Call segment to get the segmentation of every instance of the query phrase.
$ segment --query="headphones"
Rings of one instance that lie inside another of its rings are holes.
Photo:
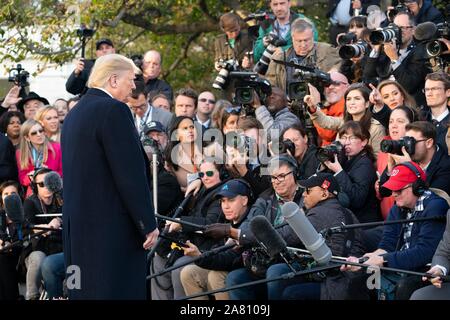
[[[416,176],[417,177],[416,181],[412,184],[412,191],[415,196],[419,197],[423,195],[424,193],[428,188],[427,184],[422,178],[422,176],[419,170],[410,162],[404,162],[395,166],[393,169],[399,166],[404,166],[411,170]]]
[[[248,195],[248,205],[250,206],[253,202],[254,197],[253,190],[251,186],[247,181],[242,178],[237,178],[239,179],[233,179],[235,180],[242,184],[243,184],[247,187],[249,192]]]
[[[297,181],[299,176],[299,169],[297,161],[291,156],[287,154],[281,154],[274,158],[276,158],[279,160],[289,163],[293,168],[293,173],[295,181]]]
[[[31,179],[30,180],[30,186],[32,190],[33,194],[38,195],[38,188],[36,182],[36,177],[40,174],[48,173],[49,172],[54,171],[50,169],[45,167],[41,167],[41,168],[36,169]]]

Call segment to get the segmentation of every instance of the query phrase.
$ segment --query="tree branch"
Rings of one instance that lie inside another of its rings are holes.
[[[122,44],[121,45],[118,49],[117,51],[119,52],[124,48],[130,43],[134,41],[140,37],[145,33],[147,32],[147,30],[143,30],[141,31],[135,36],[129,40]]]
[[[201,11],[204,13],[208,20],[209,21],[213,23],[218,23],[218,22],[217,18],[211,15],[207,6],[206,0],[199,0],[198,4]]]
[[[181,62],[185,59],[186,59],[189,48],[192,42],[201,35],[201,32],[197,32],[192,35],[189,38],[186,43],[183,47],[183,54],[176,59],[171,65],[166,72],[164,72],[162,76],[164,79],[169,76],[172,71],[176,69]]]
[[[74,51],[77,52],[81,47],[82,43],[80,42],[76,43],[74,46],[70,47],[63,48],[57,51],[45,50],[38,49],[38,47],[33,43],[27,40],[21,33],[19,29],[17,31],[20,37],[21,41],[25,46],[30,53],[35,54],[46,56],[57,55],[65,53],[70,51]]]

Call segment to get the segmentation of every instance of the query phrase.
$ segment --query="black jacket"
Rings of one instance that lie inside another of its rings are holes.
[[[11,142],[7,137],[0,133],[0,184],[8,180],[13,180],[18,181],[18,172],[15,154],[15,149]]]
[[[375,221],[379,221],[381,219],[378,208],[378,201],[375,194],[374,185],[377,178],[376,172],[372,160],[363,152],[342,164],[343,170],[335,176],[342,191],[349,197],[351,210],[362,223]]]
[[[171,86],[166,82],[157,78],[149,80],[148,80],[145,85],[145,91],[151,96],[153,96],[157,94],[164,94],[171,101],[173,101],[173,91]]]
[[[427,182],[431,188],[435,188],[440,189],[450,195],[450,157],[447,153],[443,148],[439,147],[435,153],[431,161],[426,170]]]
[[[93,65],[94,67],[95,60],[86,60],[88,59],[84,60],[85,66],[82,72],[81,72],[77,77],[73,71],[66,82],[66,90],[70,93],[76,95],[85,93],[87,89],[86,85],[91,72]]]
[[[298,180],[308,179],[311,176],[316,173],[320,165],[320,162],[316,156],[317,148],[315,145],[309,145],[307,150],[304,155],[302,161],[299,163],[298,170],[297,174]]]

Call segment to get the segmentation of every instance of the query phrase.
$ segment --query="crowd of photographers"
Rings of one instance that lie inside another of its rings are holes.
[[[262,12],[248,15],[245,19],[233,13],[222,14],[219,24],[223,34],[217,37],[214,47],[214,68],[217,72],[211,88],[198,93],[188,87],[175,90],[161,78],[162,55],[153,49],[132,60],[143,72],[135,78],[135,88],[127,102],[148,159],[157,158],[151,180],[156,180],[158,213],[174,219],[159,219],[160,239],[149,254],[149,297],[155,300],[178,299],[193,295],[201,299],[450,299],[450,286],[439,276],[446,276],[450,266],[450,227],[437,218],[446,216],[450,201],[450,139],[449,16],[435,8],[429,0],[403,0],[382,11],[378,0],[329,0],[330,43],[318,42],[316,27],[308,17],[295,13],[289,0],[270,0],[271,13]],[[95,60],[80,59],[66,83],[66,90],[76,96],[68,101],[59,98],[53,104],[33,92],[25,93],[28,74],[18,66],[14,85],[1,102],[0,115],[0,299],[19,299],[18,282],[26,283],[25,299],[64,297],[65,268],[61,242],[62,189],[53,187],[54,172],[63,177],[59,139],[65,116],[82,96]],[[303,244],[283,218],[282,207],[292,201],[303,208],[308,219],[318,232],[343,225],[426,217],[424,222],[373,226],[340,233],[322,233],[333,255],[346,258],[349,263],[365,260],[365,265],[431,273],[426,279],[399,272],[382,271],[381,284],[374,290],[368,290],[366,269],[349,265],[329,271],[251,286],[238,286],[251,281],[274,278],[289,272],[315,268],[316,262],[309,257],[289,253],[273,256],[259,241],[251,222],[257,216],[265,217],[290,247],[304,248]],[[96,57],[116,52],[111,39],[100,39],[96,44]],[[24,202],[22,218],[11,212],[11,194],[18,194]],[[34,235],[31,242],[24,241],[23,233]],[[258,22],[250,28],[244,21]]]

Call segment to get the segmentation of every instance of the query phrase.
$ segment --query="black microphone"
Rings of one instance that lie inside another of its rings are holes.
[[[60,176],[57,172],[53,171],[51,171],[45,175],[44,180],[43,182],[45,187],[51,192],[54,193],[58,193],[62,190],[63,186],[63,184],[62,180]]]
[[[274,228],[265,216],[256,216],[250,221],[249,225],[252,232],[257,240],[259,244],[263,246],[267,253],[271,258],[275,258],[279,254],[287,250],[287,245],[284,239],[276,232]]]
[[[11,194],[4,199],[4,203],[5,211],[7,215],[15,225],[17,230],[19,240],[23,240],[22,227],[24,220],[24,212],[21,199],[20,199],[19,195],[15,194]]]
[[[420,23],[416,28],[414,32],[414,38],[418,41],[425,41],[433,39],[437,31],[437,29],[436,25],[432,22],[423,22],[425,23]]]
[[[326,244],[324,238],[319,234],[305,215],[304,213],[295,202],[287,202],[281,207],[282,214],[284,218],[305,246],[307,250],[309,250],[314,259],[319,265],[326,264],[332,259],[332,253],[330,249]]]

